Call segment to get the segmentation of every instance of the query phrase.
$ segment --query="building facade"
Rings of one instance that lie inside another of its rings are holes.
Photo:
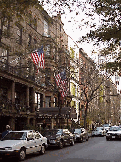
[[[0,123],[1,121],[0,132],[1,132],[5,129],[5,125],[9,124],[13,130],[19,130],[23,129],[28,125],[35,127],[39,126],[43,127],[53,128],[58,126],[60,127],[64,126],[71,125],[71,117],[75,118],[75,114],[70,105],[71,99],[70,92],[64,99],[61,95],[55,81],[55,76],[62,71],[66,71],[67,85],[69,89],[69,85],[70,79],[68,76],[70,75],[69,64],[70,66],[70,58],[68,50],[68,35],[64,32],[63,25],[64,25],[61,21],[61,16],[50,17],[47,13],[41,6],[38,9],[36,6],[29,9],[25,16],[24,20],[20,21],[15,17],[13,17],[13,21],[5,20],[4,22],[1,20],[0,24],[2,32],[1,38],[0,55]],[[44,56],[45,64],[43,69],[35,65],[32,59],[31,54],[35,49],[41,48],[43,45],[44,52]],[[2,34],[6,32],[6,35]]]
[[[80,124],[80,115],[79,111],[80,107],[80,93],[79,89],[80,91],[79,78],[79,66],[80,68],[79,59],[79,51],[77,52],[72,48],[70,46],[70,92],[72,97],[71,106],[75,108],[73,109],[75,109],[77,114],[77,118],[73,120],[78,124]]]

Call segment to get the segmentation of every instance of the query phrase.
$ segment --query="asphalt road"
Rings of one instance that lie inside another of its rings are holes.
[[[81,143],[75,143],[75,145],[73,146],[67,146],[62,149],[53,148],[49,148],[47,149],[45,154],[43,155],[36,154],[28,155],[25,161],[26,162],[121,162],[121,141],[106,141],[105,137],[92,137],[94,138],[90,138],[89,141],[88,141]],[[16,159],[12,159],[12,162],[16,161]],[[0,161],[1,162],[1,159]]]

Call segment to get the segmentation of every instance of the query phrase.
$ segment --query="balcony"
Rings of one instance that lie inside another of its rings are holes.
[[[24,67],[24,71],[22,67],[18,66],[16,66],[14,67],[8,64],[1,61],[0,62],[0,70],[4,72],[6,72],[15,76],[19,76],[18,77],[33,81],[35,81],[35,76],[28,73],[28,72]]]

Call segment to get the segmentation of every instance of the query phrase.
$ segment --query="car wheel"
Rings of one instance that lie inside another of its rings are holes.
[[[40,152],[40,153],[42,156],[45,152],[45,146],[42,146]]]
[[[61,139],[58,146],[61,150],[63,147],[63,141]]]
[[[106,138],[107,141],[109,141],[109,138]]]
[[[2,160],[5,161],[7,161],[7,157],[6,156],[2,156]]]
[[[20,161],[24,161],[26,157],[26,150],[23,148],[22,148],[19,153],[19,159]]]
[[[74,140],[73,138],[70,144],[72,147],[74,144]]]
[[[81,144],[83,141],[83,137],[81,137],[80,140]]]
[[[87,142],[89,138],[87,136],[86,140]]]

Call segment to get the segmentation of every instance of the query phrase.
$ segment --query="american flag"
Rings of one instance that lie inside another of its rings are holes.
[[[31,53],[31,58],[32,56],[33,61],[35,64],[37,69],[40,68],[44,68],[45,63],[44,56],[43,45],[41,48],[36,50]]]
[[[45,63],[44,56],[43,45],[39,50],[38,48],[39,60],[39,67],[44,68]]]
[[[34,63],[36,64],[34,65],[38,65],[39,61],[39,56],[37,50],[36,50],[32,52],[31,55],[32,58]]]
[[[66,72],[64,71],[60,73],[55,76],[56,81],[58,88],[59,86],[59,90],[60,92],[62,97],[63,97],[67,96],[68,90],[68,86],[67,82],[68,84],[66,77]]]

